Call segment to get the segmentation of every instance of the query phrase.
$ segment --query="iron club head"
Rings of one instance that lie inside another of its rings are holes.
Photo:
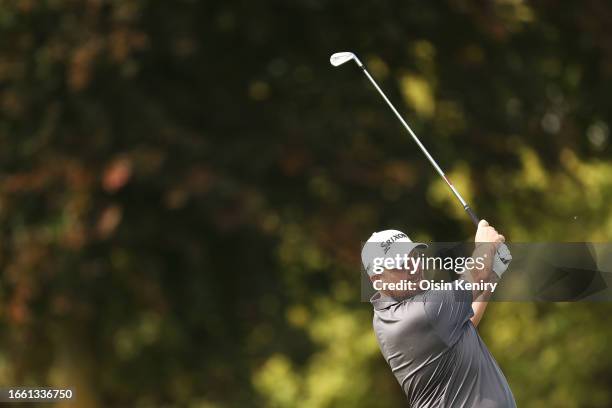
[[[358,66],[362,67],[363,65],[361,62],[354,53],[350,52],[338,52],[333,54],[332,54],[330,58],[330,63],[334,66],[336,67],[341,65],[351,60],[354,60]]]

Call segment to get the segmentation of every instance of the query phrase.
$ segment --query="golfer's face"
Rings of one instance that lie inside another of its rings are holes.
[[[422,273],[423,271],[422,262],[417,261],[422,257],[425,251],[421,248],[414,248],[409,255],[409,261],[405,268],[408,273],[408,277],[406,279],[410,280],[415,281],[422,279]]]
[[[383,282],[388,283],[399,283],[403,281],[419,282],[422,278],[422,264],[413,262],[424,252],[420,249],[416,247],[409,255],[409,262],[405,265],[407,269],[385,269],[381,275],[378,275]],[[385,293],[395,298],[402,298],[414,293],[408,290],[394,290],[392,291],[382,291]]]

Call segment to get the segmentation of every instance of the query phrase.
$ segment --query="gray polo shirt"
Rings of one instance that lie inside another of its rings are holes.
[[[452,291],[427,291],[401,301],[396,300],[377,293],[371,299],[374,309],[373,328],[383,355],[408,398],[410,408],[426,407],[483,408],[517,407],[510,389],[501,370],[478,334],[470,319],[473,315],[471,291],[456,290]]]

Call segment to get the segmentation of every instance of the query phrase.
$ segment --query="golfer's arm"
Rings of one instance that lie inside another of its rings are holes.
[[[472,303],[472,307],[474,314],[470,320],[472,321],[473,325],[477,327],[483,316],[486,309],[488,305],[488,301],[491,295],[491,291],[485,291],[481,293],[481,295]]]
[[[467,275],[467,280],[473,282],[491,282],[495,277],[493,270],[493,262],[496,251],[496,245],[492,243],[482,243],[477,244],[472,255],[473,259],[483,261],[476,265],[481,265],[484,267],[473,266]],[[483,293],[483,290],[477,289],[472,290],[473,295],[473,299],[477,302]]]

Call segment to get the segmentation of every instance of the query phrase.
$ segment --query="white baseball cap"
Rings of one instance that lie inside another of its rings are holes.
[[[398,230],[386,230],[373,233],[364,245],[361,253],[362,263],[365,270],[369,276],[382,273],[375,271],[373,266],[375,258],[392,258],[398,255],[403,256],[404,254],[408,255],[416,248],[427,248],[427,244],[412,242],[406,234]]]

